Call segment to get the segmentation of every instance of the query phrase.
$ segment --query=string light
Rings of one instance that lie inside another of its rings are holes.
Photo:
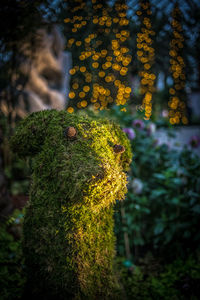
[[[72,112],[74,108],[85,108],[91,103],[95,109],[103,109],[114,102],[118,105],[125,105],[130,97],[131,89],[128,82],[128,76],[129,66],[132,60],[129,48],[129,39],[130,35],[129,28],[129,21],[126,16],[127,7],[125,0],[121,1],[116,1],[112,8],[106,4],[102,5],[102,1],[98,0],[92,0],[90,6],[87,1],[79,0],[71,1],[72,9],[72,16],[65,17],[64,22],[66,25],[66,34],[68,38],[67,48],[72,52],[73,60],[73,66],[69,72],[71,76],[71,88],[69,94],[69,107],[68,111]]]
[[[169,109],[169,120],[171,124],[177,124],[182,123],[187,125],[188,121],[186,114],[186,107],[184,99],[185,97],[185,80],[186,78],[184,68],[185,70],[185,64],[181,54],[182,54],[184,39],[182,33],[182,29],[180,21],[181,19],[181,12],[179,8],[177,2],[172,13],[172,19],[171,24],[173,37],[170,43],[170,49],[169,53],[170,57],[170,65],[171,65],[170,69],[173,79],[173,86],[169,90],[170,98],[168,103]]]
[[[154,48],[152,47],[153,41],[152,36],[156,34],[152,29],[151,21],[150,18],[151,12],[150,8],[150,4],[148,0],[145,1],[141,0],[140,3],[140,10],[137,11],[137,15],[139,16],[141,23],[141,31],[137,35],[137,58],[140,63],[140,70],[139,74],[140,78],[140,93],[143,97],[142,101],[145,111],[145,119],[149,119],[152,113],[152,95],[155,90],[154,83],[156,76],[152,71],[152,67],[154,62]]]

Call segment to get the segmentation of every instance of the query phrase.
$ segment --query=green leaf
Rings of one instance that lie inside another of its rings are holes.
[[[165,175],[164,175],[160,173],[155,173],[153,176],[158,179],[163,180],[167,179],[166,178]]]
[[[182,180],[179,178],[172,178],[171,181],[176,185],[182,185]]]
[[[152,198],[156,198],[162,195],[167,194],[167,190],[163,189],[156,189],[158,190],[153,190],[151,196]]]
[[[180,203],[180,199],[178,197],[174,197],[173,199],[172,197],[171,203],[175,204],[176,205]]]
[[[157,223],[154,229],[154,234],[157,235],[161,234],[163,232],[164,228],[164,227],[163,223]]]
[[[200,214],[200,204],[196,205],[190,210],[196,213]]]

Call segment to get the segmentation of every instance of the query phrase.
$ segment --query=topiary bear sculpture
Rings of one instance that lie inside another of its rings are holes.
[[[27,204],[24,225],[24,252],[27,269],[29,296],[31,291],[32,296],[40,296],[44,299],[118,299],[117,288],[118,283],[113,274],[113,263],[115,238],[113,231],[113,205],[117,199],[122,200],[126,192],[126,172],[131,160],[131,151],[128,139],[118,126],[106,120],[102,120],[70,114],[65,111],[47,110],[33,113],[21,122],[11,140],[12,149],[22,157],[29,156],[34,158],[32,162],[32,180],[29,203]]]

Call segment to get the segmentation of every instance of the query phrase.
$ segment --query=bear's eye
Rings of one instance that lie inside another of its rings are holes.
[[[113,148],[115,153],[123,153],[125,151],[125,147],[124,146],[115,144]]]
[[[75,139],[77,135],[77,131],[76,128],[69,126],[71,127],[67,127],[64,131],[64,136],[69,139]]]

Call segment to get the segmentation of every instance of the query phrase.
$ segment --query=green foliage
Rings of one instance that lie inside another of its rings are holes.
[[[14,195],[20,195],[18,194],[24,195],[28,194],[29,187],[29,183],[30,169],[26,161],[19,160],[15,154],[13,152],[12,157],[12,164],[7,165],[5,168],[5,173],[7,180],[8,184],[8,188],[11,194]]]
[[[6,223],[0,225],[0,231],[0,282],[1,290],[0,295],[0,299],[3,300],[21,299],[26,279],[24,271],[24,261],[22,253],[21,238],[21,230],[23,218],[23,212],[16,210],[13,214],[7,221]]]
[[[142,267],[134,266],[131,273],[126,270],[124,266],[121,270],[121,276],[127,296],[127,300],[133,300],[133,296],[135,300],[143,300],[160,299],[167,300],[171,299],[176,300],[183,299],[187,300],[188,299],[196,300],[199,299],[199,295],[200,271],[199,263],[197,258],[189,257],[185,262],[180,259],[175,260],[172,264],[166,265],[161,271],[157,272],[151,270],[147,272],[146,267],[149,267],[144,265]]]
[[[32,114],[21,122],[11,140],[12,149],[22,157],[27,156],[33,157],[32,166],[32,182],[30,194],[30,200],[26,208],[26,213],[24,223],[24,240],[23,245],[25,260],[27,266],[28,288],[35,295],[39,295],[43,297],[55,297],[59,299],[67,295],[69,299],[117,299],[119,295],[119,285],[113,273],[113,264],[115,239],[113,231],[113,205],[117,199],[122,200],[126,191],[126,175],[124,171],[128,168],[132,156],[129,142],[125,135],[116,124],[100,119],[70,114],[64,111],[60,112],[50,110]],[[65,135],[68,127],[76,127],[77,134],[75,138],[71,139]],[[125,146],[125,153],[115,153],[113,146],[117,144]]]
[[[117,210],[116,217],[116,231],[118,239],[118,251],[121,256],[125,255],[123,232],[128,232],[131,250],[134,260],[136,260],[148,251],[152,251],[154,254],[163,256],[167,259],[173,259],[180,256],[185,257],[190,253],[197,250],[199,247],[200,236],[198,230],[198,226],[200,210],[200,159],[187,147],[177,150],[171,149],[165,144],[161,145],[156,138],[156,132],[152,134],[152,123],[141,119],[142,115],[138,115],[134,117],[129,113],[121,113],[116,107],[115,117],[117,116],[123,127],[128,128],[134,131],[136,137],[131,140],[134,157],[129,175],[129,189],[127,197],[123,204],[125,211],[125,223],[122,219],[120,213],[120,203]]]
[[[0,128],[1,147],[1,156],[3,168],[4,170],[3,171],[6,178],[6,187],[11,195],[27,195],[28,193],[30,179],[29,181],[30,173],[30,166],[28,165],[28,161],[24,161],[19,159],[15,153],[11,151],[9,143],[10,135],[13,130],[9,124],[8,122],[8,118],[4,117],[6,116],[2,114],[0,114]]]

